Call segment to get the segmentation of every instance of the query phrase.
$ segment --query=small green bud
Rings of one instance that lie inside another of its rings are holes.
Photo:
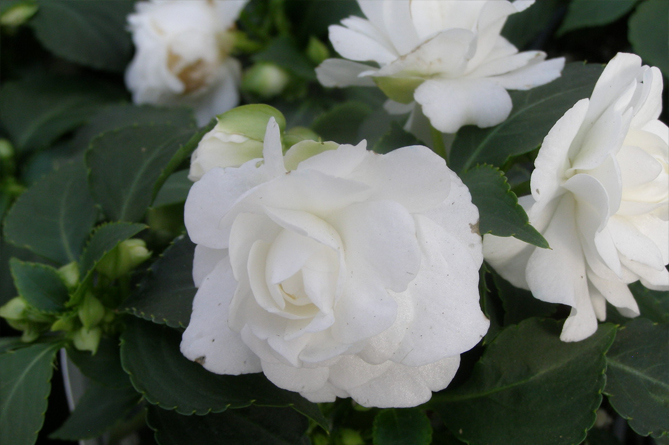
[[[78,313],[71,312],[61,316],[61,317],[53,323],[50,329],[52,331],[60,331],[69,332],[73,331],[77,328],[77,324]]]
[[[25,319],[27,313],[28,305],[27,301],[22,297],[18,296],[8,301],[4,306],[0,307],[0,317],[7,319],[9,321],[17,321]]]
[[[330,56],[329,51],[326,45],[314,36],[311,36],[307,46],[306,53],[308,57],[314,64],[319,65]]]
[[[78,316],[84,327],[89,329],[98,325],[102,320],[105,314],[105,308],[98,298],[94,297],[90,292],[86,294],[81,305],[78,310]]]
[[[37,324],[33,323],[27,323],[27,325],[23,331],[21,338],[21,341],[25,343],[30,343],[36,340],[40,336],[41,330]]]
[[[294,127],[290,130],[283,136],[283,140],[284,146],[288,149],[297,143],[306,140],[319,141],[320,138],[318,134],[306,127],[297,126],[299,127]]]
[[[14,156],[14,149],[10,141],[6,139],[0,139],[0,160],[12,159]]]
[[[151,257],[151,253],[146,247],[145,241],[138,239],[131,239],[122,242],[104,256],[102,260],[98,263],[97,268],[98,272],[112,279],[128,274],[133,269]]]
[[[37,4],[19,3],[5,11],[0,17],[0,25],[12,27],[17,27],[23,24],[37,12],[38,8]]]
[[[327,445],[331,442],[329,442],[329,438],[326,435],[319,433],[312,435],[312,441],[313,445]]]
[[[340,430],[339,436],[335,442],[339,445],[364,445],[365,442],[359,432],[352,429],[345,428]]]
[[[72,337],[73,343],[76,349],[83,351],[87,350],[92,352],[92,354],[95,354],[99,345],[102,335],[102,331],[100,327],[96,327],[89,329],[83,327],[75,332]]]
[[[57,272],[62,280],[65,284],[69,291],[75,288],[79,282],[80,275],[78,265],[75,261],[68,264],[59,268]]]
[[[287,72],[277,65],[269,62],[262,62],[254,65],[245,72],[242,82],[242,89],[247,92],[254,94],[264,99],[268,99],[276,96],[282,93],[290,81],[290,76]]]

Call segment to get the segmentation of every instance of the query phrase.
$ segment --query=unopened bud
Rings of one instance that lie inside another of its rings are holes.
[[[14,149],[10,141],[6,139],[0,139],[0,160],[11,159],[14,157]]]
[[[40,336],[41,330],[37,324],[29,322],[23,330],[21,338],[21,341],[25,343],[30,343],[36,340]]]
[[[74,331],[77,326],[76,320],[79,314],[76,313],[67,313],[53,323],[50,329],[52,331],[60,331],[69,332]]]
[[[18,296],[8,301],[5,305],[0,307],[0,317],[7,319],[9,321],[16,321],[25,319],[28,306],[27,301],[22,297]]]
[[[73,289],[78,285],[80,276],[77,262],[72,262],[68,264],[59,268],[57,272],[69,291]]]
[[[113,250],[106,254],[102,260],[98,263],[97,270],[102,274],[112,279],[128,274],[133,269],[151,257],[151,253],[146,247],[145,241],[138,239],[129,239],[118,244]]]
[[[311,36],[307,46],[306,53],[309,58],[314,64],[319,65],[330,56],[329,51],[326,45],[318,39],[313,36]]]
[[[339,431],[339,436],[335,442],[339,445],[364,445],[364,441],[360,433],[352,429],[344,428]]]
[[[0,25],[14,27],[20,26],[33,16],[37,12],[38,8],[37,4],[19,3],[5,11],[0,17]]]
[[[291,129],[292,130],[287,131],[283,138],[284,145],[288,149],[297,143],[306,140],[319,141],[319,136],[312,130],[306,127],[302,127],[298,126]]]
[[[83,327],[75,332],[72,337],[73,343],[76,349],[83,351],[87,350],[92,352],[92,354],[95,354],[99,345],[102,335],[102,331],[100,327],[96,327],[89,329]]]
[[[98,325],[102,320],[105,314],[105,309],[99,299],[95,297],[90,293],[87,293],[78,311],[78,315],[81,322],[85,328],[92,328]]]
[[[267,62],[262,62],[254,65],[245,72],[242,82],[242,89],[248,92],[256,95],[264,99],[272,98],[282,93],[290,81],[290,75],[283,69],[275,64]]]

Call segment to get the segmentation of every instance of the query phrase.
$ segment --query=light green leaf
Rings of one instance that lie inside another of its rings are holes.
[[[461,179],[468,188],[472,196],[472,202],[478,207],[480,215],[479,230],[482,235],[489,233],[498,236],[512,236],[528,243],[544,248],[549,248],[548,243],[536,229],[530,225],[528,217],[524,209],[518,203],[517,197],[511,190],[503,173],[497,168],[487,165],[482,165],[474,168],[461,175]]]
[[[323,141],[334,141],[341,144],[358,144],[358,130],[362,122],[372,113],[372,109],[367,105],[361,102],[348,101],[334,106],[328,111],[315,119],[311,127],[316,133],[320,135]]]
[[[659,67],[663,73],[666,80],[669,76],[669,4],[666,0],[648,0],[641,3],[629,20],[628,31],[628,39],[632,45],[633,51],[643,58],[645,62]]]
[[[51,434],[49,438],[72,441],[94,438],[99,436],[123,419],[138,403],[141,397],[132,387],[128,387],[120,389],[113,389],[92,383],[77,403],[74,410],[60,428]]]
[[[33,76],[12,82],[7,82],[0,91],[0,119],[19,153],[47,147],[58,138],[87,122],[94,113],[102,106],[121,99],[124,95],[123,91],[109,84],[82,77],[44,76]]]
[[[193,184],[193,182],[188,179],[189,170],[182,170],[169,176],[161,188],[152,204],[154,208],[176,204],[180,203],[184,203]]]
[[[650,434],[654,437],[658,437],[669,432],[669,325],[654,324],[646,319],[638,318],[629,322],[619,330],[614,343],[607,355],[608,368],[606,373],[607,381],[605,391],[611,404],[621,416],[627,419],[632,429],[641,435],[646,436]]]
[[[560,27],[557,32],[558,36],[570,31],[582,28],[600,26],[606,25],[615,21],[622,17],[634,8],[637,0],[571,0],[567,13]]]
[[[132,386],[128,376],[123,369],[121,365],[119,341],[118,337],[103,337],[94,356],[90,351],[80,351],[72,346],[67,347],[67,354],[70,359],[79,369],[85,376],[99,384],[114,389],[128,388]]]
[[[56,269],[47,265],[36,263],[23,262],[15,258],[11,258],[10,263],[12,275],[19,294],[34,308],[40,311],[49,312],[60,312],[65,310],[65,304],[70,296],[67,289]]]
[[[52,343],[41,343],[0,355],[0,432],[0,445],[31,445],[35,443],[38,433],[42,427],[47,406],[47,400],[51,386],[50,382],[53,371],[52,363],[60,345]]]
[[[544,138],[559,118],[579,100],[590,96],[595,84],[604,68],[597,65],[585,65],[581,63],[569,63],[564,69],[561,77],[551,83],[525,91],[510,91],[514,107],[506,121],[494,127],[483,129],[472,126],[463,127],[457,134],[450,155],[449,166],[458,173],[465,171],[479,164],[487,163],[500,167],[511,157],[527,153],[539,147]]]
[[[403,445],[407,444],[418,445],[427,445],[431,443],[432,437],[432,428],[429,420],[423,412],[417,409],[387,409],[382,411],[375,417],[373,427],[373,441],[374,445]]]
[[[127,28],[127,16],[134,10],[134,2],[130,0],[38,0],[39,11],[30,24],[35,31],[35,35],[42,45],[56,55],[73,62],[93,68],[117,72],[122,72],[128,63],[133,51],[132,41]]]
[[[209,414],[205,416],[187,416],[155,407],[150,407],[148,412],[147,421],[149,427],[155,431],[155,438],[159,445],[190,445],[194,444],[221,445],[241,445],[256,444],[279,445],[293,445],[310,442],[302,442],[308,426],[307,419],[289,408],[265,408],[252,406],[245,409],[236,409],[217,414]]]
[[[19,197],[5,219],[4,234],[7,240],[17,246],[28,249],[59,264],[66,264],[77,260],[82,250],[85,241],[95,221],[97,212],[87,186],[85,168],[80,164],[69,164],[36,183]]]
[[[180,351],[181,331],[131,317],[126,320],[126,329],[122,335],[121,358],[124,369],[130,376],[133,385],[138,392],[142,393],[147,401],[167,410],[176,410],[177,413],[185,415],[223,412],[229,408],[249,407],[252,403],[263,406],[291,406],[299,412],[311,418],[327,429],[327,424],[316,405],[303,399],[299,394],[279,389],[267,380],[262,373],[235,376],[214,374],[206,370],[200,365],[185,358]]]
[[[188,325],[192,309],[192,302],[197,290],[193,282],[192,273],[193,258],[195,246],[186,235],[182,235],[170,246],[152,266],[149,272],[135,293],[129,297],[123,305],[124,310],[136,316],[161,324],[166,324],[171,327],[180,327],[184,328]]]
[[[437,411],[446,425],[458,438],[471,444],[506,445],[550,445],[577,444],[585,439],[587,430],[595,423],[595,410],[600,406],[605,379],[606,361],[604,355],[615,337],[615,325],[601,324],[596,333],[583,341],[571,343],[562,342],[559,338],[562,325],[550,320],[530,319],[502,331],[487,348],[468,381],[460,387],[434,395],[428,407]]]
[[[86,154],[86,163],[90,170],[89,181],[94,198],[101,206],[106,216],[111,220],[134,221],[141,220],[151,202],[154,188],[173,156],[191,137],[196,129],[189,127],[177,127],[165,124],[121,128],[104,133],[93,140]]]

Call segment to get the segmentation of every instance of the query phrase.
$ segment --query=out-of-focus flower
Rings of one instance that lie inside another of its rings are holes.
[[[193,106],[199,124],[204,125],[213,117],[236,106],[239,100],[240,63],[229,55],[234,43],[233,25],[247,0],[190,0],[186,1],[164,0],[137,2],[136,12],[127,17],[137,52],[126,73],[126,84],[133,94],[133,102],[140,104],[152,104],[170,106]]]
[[[186,203],[185,220],[190,238],[196,243],[193,274],[197,288],[191,319],[180,346],[183,354],[216,374],[236,374],[262,372],[279,387],[299,392],[311,401],[321,402],[349,396],[364,406],[394,407],[413,406],[427,401],[433,392],[447,387],[458,368],[461,353],[476,345],[490,324],[479,308],[478,270],[482,261],[481,238],[475,229],[479,214],[465,186],[440,158],[424,146],[403,147],[383,156],[367,151],[364,142],[356,146],[308,141],[298,142],[283,155],[279,125],[271,118],[264,138],[263,159],[254,159],[236,168],[213,168],[193,185]]]
[[[257,95],[262,98],[267,99],[281,94],[288,85],[290,81],[290,75],[283,69],[274,63],[266,62],[262,62],[254,65],[245,72],[242,81],[242,89],[247,92]]]
[[[531,222],[549,242],[551,249],[539,249],[511,238],[485,236],[484,249],[485,257],[502,276],[518,287],[529,289],[540,300],[572,306],[572,311],[564,326],[561,338],[565,341],[580,341],[595,332],[598,319],[605,320],[607,300],[624,315],[632,317],[639,314],[639,309],[626,284],[639,280],[647,287],[658,290],[669,290],[669,273],[665,267],[669,260],[669,128],[657,119],[661,111],[662,75],[656,67],[642,66],[638,55],[620,53],[611,60],[598,81],[590,99],[582,99],[560,119],[546,137],[539,152],[531,179],[531,195],[519,199],[528,212]]]
[[[499,34],[508,16],[530,6],[532,1],[489,0],[485,1],[439,0],[359,0],[360,7],[367,18],[350,17],[342,21],[343,26],[330,26],[330,39],[336,51],[346,59],[328,59],[317,68],[318,79],[325,86],[379,86],[391,100],[406,104],[416,100],[434,128],[447,133],[455,133],[462,126],[471,124],[481,127],[488,127],[499,124],[507,118],[513,106],[507,89],[525,90],[545,84],[559,77],[564,64],[563,58],[545,61],[546,54],[539,51],[520,52]],[[379,68],[358,62],[373,61]]]

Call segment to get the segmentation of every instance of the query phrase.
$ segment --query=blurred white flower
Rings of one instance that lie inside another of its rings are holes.
[[[447,133],[455,133],[462,126],[472,124],[481,127],[488,127],[499,124],[507,118],[513,106],[507,89],[526,90],[549,82],[559,77],[564,64],[563,58],[544,61],[546,54],[539,51],[520,52],[500,34],[507,17],[530,6],[534,1],[489,0],[485,1],[441,0],[359,0],[360,7],[368,20],[357,17],[350,17],[342,21],[343,26],[330,26],[330,40],[339,54],[349,60],[328,59],[317,68],[318,79],[325,86],[379,86],[390,99],[403,103],[418,102],[434,128]],[[375,62],[379,68],[359,63],[365,61]]]
[[[136,12],[127,17],[136,49],[135,55],[126,72],[126,83],[133,95],[133,101],[138,104],[149,104],[169,106],[189,106],[194,108],[199,125],[204,125],[213,117],[236,106],[239,100],[240,63],[229,55],[235,40],[231,31],[246,0],[152,0],[147,2],[141,1],[136,4]]]
[[[611,60],[598,81],[590,99],[582,99],[560,119],[546,137],[539,152],[531,179],[531,195],[519,199],[528,212],[531,222],[549,242],[551,249],[539,249],[511,238],[501,238],[485,235],[484,256],[500,274],[514,285],[528,289],[540,300],[572,306],[572,311],[564,326],[561,338],[565,341],[579,341],[591,335],[597,329],[597,318],[605,320],[607,300],[624,315],[631,317],[639,315],[639,309],[626,284],[639,280],[647,287],[656,290],[669,290],[669,273],[665,267],[669,260],[669,128],[657,119],[661,111],[662,76],[658,68],[641,65],[641,60],[637,55],[620,53]]]
[[[479,308],[478,271],[482,261],[481,239],[475,228],[479,216],[466,187],[438,156],[422,146],[404,147],[382,156],[366,150],[364,142],[356,146],[310,141],[297,142],[283,157],[279,127],[272,117],[267,127],[262,159],[254,159],[236,168],[213,168],[193,185],[186,203],[185,220],[190,238],[197,244],[192,275],[198,289],[189,326],[183,334],[182,353],[214,373],[235,375],[262,371],[276,386],[298,392],[311,401],[322,402],[350,396],[364,406],[393,407],[415,406],[430,399],[432,392],[446,388],[458,368],[461,353],[478,344],[490,324]]]

